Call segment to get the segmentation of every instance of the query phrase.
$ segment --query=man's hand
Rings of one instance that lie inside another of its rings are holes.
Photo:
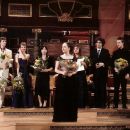
[[[105,66],[104,63],[101,62],[96,64],[96,68],[104,67]]]

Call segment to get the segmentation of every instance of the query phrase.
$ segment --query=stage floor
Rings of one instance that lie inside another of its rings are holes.
[[[68,123],[63,122],[57,123],[59,122],[52,122],[53,110],[53,108],[7,108],[1,108],[0,111],[0,130],[80,130],[106,130],[126,130],[130,129],[130,108],[126,109],[120,109],[122,108],[116,109],[111,109],[113,108],[107,109],[101,109],[91,108],[79,109],[78,114],[78,121],[76,122],[66,122]]]

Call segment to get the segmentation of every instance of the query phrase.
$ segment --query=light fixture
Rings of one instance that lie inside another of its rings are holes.
[[[3,27],[0,27],[0,32],[2,33],[7,32],[7,28]]]
[[[38,35],[40,33],[42,33],[42,29],[40,28],[33,28],[32,31],[32,33],[36,34],[35,35],[35,44],[37,47]]]
[[[57,17],[59,22],[72,22],[77,13],[79,12],[83,5],[83,3],[82,3],[77,0],[50,0],[48,3],[48,7],[52,12],[56,14]]]
[[[42,31],[42,29],[40,28],[33,28],[32,31],[34,33],[41,33]]]

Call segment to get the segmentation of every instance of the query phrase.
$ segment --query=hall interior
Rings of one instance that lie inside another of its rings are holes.
[[[31,61],[34,62],[34,60],[37,56],[37,50],[43,45],[47,45],[48,47],[49,54],[55,58],[61,54],[61,43],[65,41],[70,41],[74,45],[78,43],[82,50],[82,55],[89,56],[91,49],[93,49],[95,45],[95,39],[99,36],[103,37],[106,41],[105,48],[109,49],[111,55],[116,48],[116,38],[119,36],[124,36],[125,40],[125,47],[130,50],[130,1],[128,0],[79,0],[76,4],[75,10],[77,11],[82,5],[82,10],[77,12],[72,12],[71,17],[67,15],[62,14],[62,20],[59,20],[60,12],[57,6],[58,0],[0,0],[0,36],[6,36],[8,42],[7,47],[13,50],[13,56],[17,53],[19,45],[21,41],[25,41],[27,44],[27,52],[31,54]],[[53,106],[54,95],[55,87],[55,78],[52,71],[51,82],[51,86],[50,104],[50,108],[18,108],[20,109],[10,107],[11,99],[11,91],[9,90],[6,91],[6,101],[8,105],[0,109],[0,129],[3,130],[56,130],[130,130],[130,82],[128,81],[127,91],[128,103],[128,109],[126,110],[122,109],[120,104],[119,109],[112,109],[113,105],[111,97],[113,97],[113,93],[112,89],[110,95],[110,104],[109,108],[103,109],[97,109],[93,108],[93,99],[94,93],[90,91],[89,95],[91,101],[90,108],[79,109],[78,114],[78,121],[71,123],[56,123],[52,122]],[[74,0],[61,0],[61,6],[63,6],[63,11],[65,10],[71,11]],[[54,2],[56,4],[51,7],[57,12],[49,10],[48,5]],[[31,74],[32,78],[33,87],[35,83],[35,76]],[[66,5],[64,9],[64,4]]]

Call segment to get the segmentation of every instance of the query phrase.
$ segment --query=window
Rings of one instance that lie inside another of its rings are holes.
[[[32,5],[30,4],[21,4],[9,3],[8,6],[8,16],[15,17],[32,17]]]
[[[39,7],[39,17],[56,17],[54,13],[49,9],[47,4],[40,4]]]
[[[76,18],[92,18],[92,6],[88,5],[84,5],[80,11],[76,13]]]

